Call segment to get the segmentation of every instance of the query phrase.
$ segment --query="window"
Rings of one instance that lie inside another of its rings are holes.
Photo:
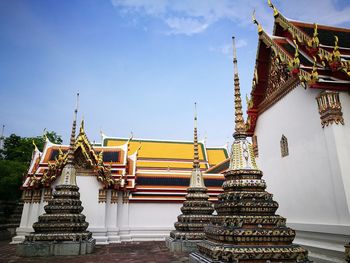
[[[289,155],[288,142],[287,138],[283,135],[282,136],[280,141],[281,155],[282,158],[287,156]]]

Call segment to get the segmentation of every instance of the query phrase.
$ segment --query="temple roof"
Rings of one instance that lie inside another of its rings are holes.
[[[129,202],[182,202],[185,198],[186,190],[189,184],[190,176],[193,166],[193,141],[155,140],[109,137],[104,136],[101,144],[96,144],[92,145],[89,141],[85,133],[80,133],[76,140],[76,150],[79,144],[83,144],[85,155],[88,153],[89,158],[100,158],[104,166],[109,169],[113,179],[124,183],[116,189],[130,193]],[[54,178],[45,185],[40,182],[46,182],[45,177],[50,169],[60,163],[64,162],[64,157],[69,149],[69,145],[60,145],[54,144],[47,140],[42,153],[36,147],[33,153],[33,158],[22,188],[25,189],[33,189],[45,187],[49,187],[49,183],[58,179]],[[220,174],[206,174],[205,172],[209,167],[217,164],[226,159],[228,155],[226,147],[207,148],[203,142],[200,142],[198,146],[201,172],[204,172],[204,180],[211,200],[216,200],[216,196],[222,191],[221,186],[224,177]],[[106,188],[115,188],[108,185]]]
[[[253,22],[258,25],[259,40],[251,96],[248,102],[248,118],[246,123],[248,135],[252,135],[259,115],[285,96],[291,90],[300,84],[306,88],[346,91],[350,91],[350,44],[348,40],[350,37],[350,29],[333,27],[298,21],[291,20],[282,15],[273,4],[269,2],[270,7],[274,8],[274,28],[272,36],[266,33],[254,15]]]
[[[193,141],[187,141],[163,140],[141,139],[133,139],[129,142],[129,154],[134,152],[136,149],[140,148],[138,154],[138,163],[137,165],[138,169],[169,170],[191,170],[193,163]],[[228,156],[227,151],[225,147],[207,148],[203,142],[198,142],[199,148],[198,150],[199,154],[200,167],[203,171],[223,160]],[[123,144],[128,140],[125,138],[120,138],[104,137],[103,142],[103,146],[118,146]]]

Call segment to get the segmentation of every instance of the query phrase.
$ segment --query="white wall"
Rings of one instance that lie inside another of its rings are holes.
[[[321,125],[317,104],[315,98],[320,90],[305,89],[297,87],[281,100],[259,116],[256,128],[256,134],[258,138],[259,154],[257,161],[260,168],[264,173],[264,177],[267,182],[268,188],[280,205],[278,212],[283,216],[287,217],[289,222],[294,222],[324,224],[350,224],[350,217],[344,189],[338,165],[329,153],[335,145],[327,143],[325,132]],[[282,158],[280,151],[280,140],[283,133],[288,138],[289,156]]]
[[[338,262],[343,255],[345,240],[350,240],[350,217],[349,213],[350,201],[350,96],[346,92],[340,95],[346,125],[332,125],[322,128],[316,100],[315,99],[321,90],[305,89],[299,86],[294,89],[283,98],[259,116],[255,132],[258,140],[259,154],[257,161],[259,167],[264,173],[264,178],[267,182],[267,190],[273,194],[280,206],[277,213],[286,218],[290,226],[297,230],[296,242],[304,245],[311,250],[311,254],[318,255],[318,260],[325,259],[331,254],[335,254],[326,262]],[[289,156],[282,158],[280,148],[280,140],[283,133],[288,138]],[[337,260],[334,255],[339,255]]]
[[[110,203],[111,194],[108,190],[107,202],[98,202],[99,189],[102,189],[102,185],[97,180],[95,176],[83,175],[77,175],[77,184],[79,188],[80,196],[84,210],[81,212],[86,216],[86,220],[89,224],[88,230],[92,232],[95,239],[98,244],[104,244],[136,240],[164,240],[174,228],[174,224],[177,220],[177,216],[181,214],[180,207],[183,205],[179,203],[123,203],[122,196],[122,192],[118,192],[118,202],[113,204]],[[26,203],[23,210],[21,225],[16,231],[17,236],[13,238],[13,243],[18,243],[24,241],[24,236],[33,231],[32,224],[38,220],[38,216],[44,212],[43,208],[46,203],[42,202],[40,204]]]

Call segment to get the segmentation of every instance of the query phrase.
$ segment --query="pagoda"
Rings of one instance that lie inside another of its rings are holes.
[[[70,146],[67,155],[67,160],[62,170],[60,182],[55,188],[52,198],[44,208],[46,213],[40,216],[37,222],[33,224],[34,231],[25,237],[25,241],[17,246],[17,254],[21,256],[42,256],[65,255],[79,255],[93,252],[95,245],[95,241],[92,237],[92,233],[86,230],[89,224],[85,220],[85,215],[81,214],[83,209],[79,191],[76,181],[76,161],[74,156],[77,109],[76,107],[74,114],[74,118],[70,140]]]
[[[231,262],[239,263],[244,262],[254,263],[279,262],[309,262],[307,250],[292,243],[295,237],[295,231],[286,226],[286,219],[276,214],[278,203],[273,200],[273,195],[265,191],[267,183],[262,179],[263,173],[256,165],[252,144],[247,140],[246,129],[243,117],[235,45],[233,36],[234,91],[235,103],[235,131],[233,135],[234,139],[231,152],[229,169],[224,173],[225,181],[223,185],[224,193],[219,195],[215,208],[217,215],[213,216],[209,225],[205,228],[206,240],[198,244],[198,252],[190,254],[190,262],[195,263],[204,262],[208,263]]]
[[[176,230],[172,231],[166,241],[167,247],[173,252],[192,252],[197,250],[197,243],[205,239],[204,227],[208,224],[212,216],[214,209],[209,199],[200,167],[198,147],[197,128],[197,122],[196,103],[195,106],[194,129],[194,144],[193,142],[194,152],[193,167],[190,179],[190,184],[187,190],[186,200],[184,202],[181,208],[182,214],[178,216],[178,222],[174,223]]]

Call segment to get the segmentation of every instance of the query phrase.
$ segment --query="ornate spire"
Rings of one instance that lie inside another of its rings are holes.
[[[240,89],[238,71],[237,60],[235,42],[235,38],[233,35],[232,39],[233,47],[233,54],[234,74],[234,88],[235,116],[235,130],[234,135],[233,135],[235,139],[246,136],[245,124],[244,122],[242,108],[241,96]]]
[[[74,165],[74,155],[76,136],[75,137],[76,131],[76,126],[77,116],[79,101],[79,93],[77,93],[77,101],[76,108],[74,112],[74,116],[71,133],[70,142],[70,146],[67,155],[67,162],[62,171],[60,184],[69,185],[75,185],[76,187],[76,171]]]
[[[77,116],[79,101],[79,93],[77,93],[77,99],[76,108],[74,111],[74,116],[71,133],[70,140],[70,146],[68,151],[67,164],[73,164],[74,160],[74,151],[76,136],[75,137],[76,131],[76,126]]]
[[[199,162],[198,142],[197,131],[197,113],[196,102],[195,104],[194,122],[194,155],[193,166],[193,170],[199,170],[200,167]]]
[[[194,124],[194,143],[193,141],[194,148],[194,152],[193,169],[191,174],[190,183],[190,189],[191,187],[200,188],[205,188],[204,180],[202,174],[200,170],[199,155],[198,147],[197,128],[197,117],[196,102],[195,105]]]

